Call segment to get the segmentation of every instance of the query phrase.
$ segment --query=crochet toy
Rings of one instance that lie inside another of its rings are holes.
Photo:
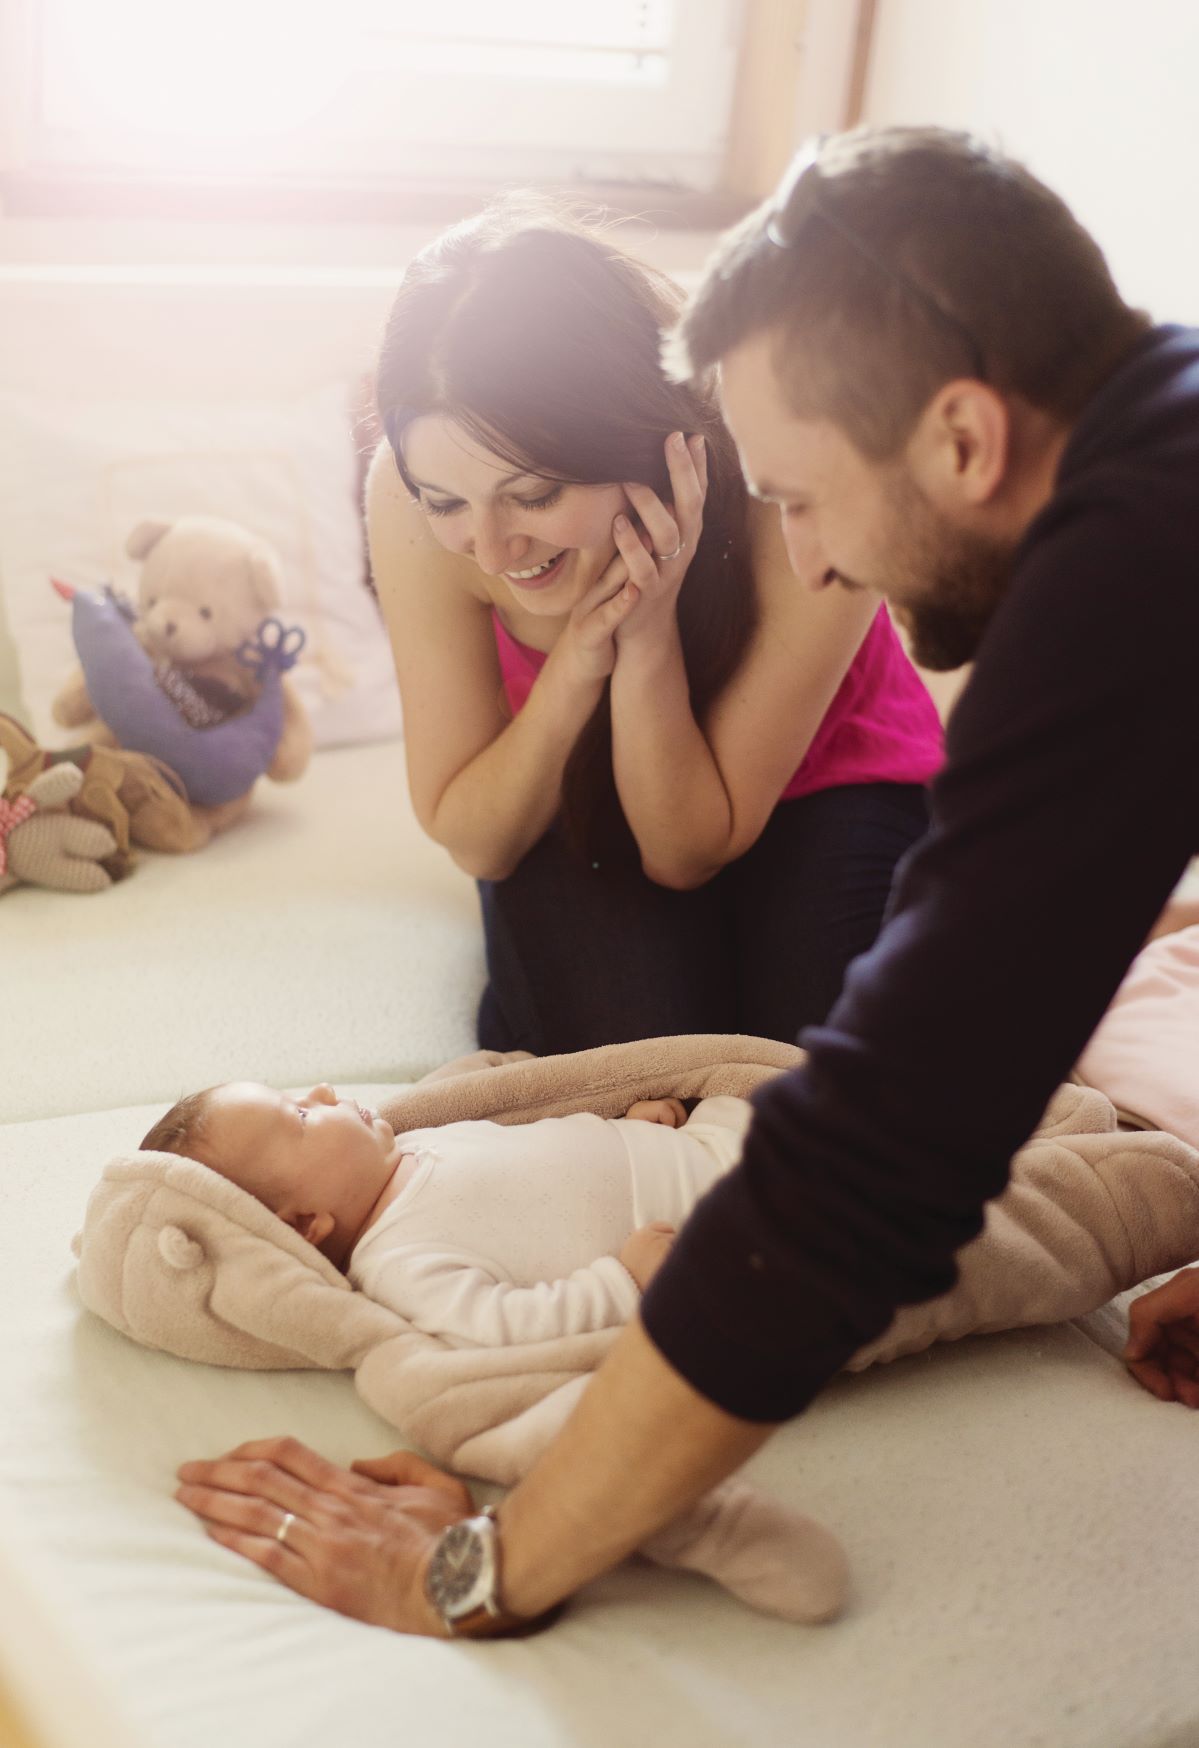
[[[11,765],[7,751],[0,745],[0,894],[21,883],[72,892],[97,892],[111,885],[111,877],[101,860],[116,851],[117,843],[111,832],[97,822],[72,816],[65,811],[66,804],[76,797],[84,782],[83,772],[74,764],[60,764],[40,773],[27,788],[10,796],[7,789]]]
[[[116,747],[86,745],[54,753],[41,747],[15,718],[0,712],[0,754],[8,760],[7,795],[13,799],[32,793],[44,774],[61,765],[78,772],[79,786],[65,804],[70,815],[102,825],[116,842],[113,851],[103,856],[103,868],[114,881],[123,877],[134,866],[133,844],[167,852],[194,848],[197,834],[192,812],[178,779],[163,764],[147,755]]]
[[[279,561],[267,543],[232,522],[192,515],[173,522],[149,519],[135,526],[125,546],[130,556],[142,560],[137,613],[110,589],[96,597],[56,581],[54,587],[72,603],[72,630],[81,667],[53,701],[54,718],[97,744],[114,744],[155,757],[179,776],[193,816],[192,840],[175,847],[197,848],[243,815],[259,775],[287,782],[301,775],[311,754],[312,736],[302,704],[283,676],[295,663],[304,642],[303,632],[271,616],[280,599]]]

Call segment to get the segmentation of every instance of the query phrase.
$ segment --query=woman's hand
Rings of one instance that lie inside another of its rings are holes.
[[[253,1561],[284,1584],[313,1601],[359,1620],[401,1632],[444,1636],[444,1626],[424,1594],[423,1577],[429,1555],[442,1529],[473,1512],[472,1496],[462,1482],[405,1450],[342,1469],[290,1437],[248,1442],[217,1460],[183,1463],[175,1497],[198,1516],[210,1538]]]
[[[1199,1267],[1181,1271],[1160,1287],[1131,1302],[1129,1314],[1129,1335],[1124,1351],[1125,1363],[1139,1383],[1162,1401],[1178,1401],[1192,1408],[1199,1408]]]
[[[706,445],[702,436],[673,433],[665,445],[673,501],[669,509],[649,486],[636,482],[625,482],[624,489],[645,533],[644,539],[627,516],[618,516],[613,527],[619,556],[624,561],[629,581],[636,591],[636,606],[616,629],[616,642],[620,650],[642,640],[656,642],[673,623],[677,596],[701,536],[707,485]]]
[[[567,672],[576,684],[600,684],[613,670],[616,660],[615,633],[637,603],[637,591],[630,587],[627,565],[618,554],[572,609],[567,624],[550,654],[549,661],[559,671]]]
[[[624,488],[641,521],[642,531],[636,530],[627,515],[617,516],[613,529],[618,552],[572,611],[565,629],[550,655],[556,669],[567,672],[576,683],[595,684],[610,676],[633,623],[637,639],[656,640],[673,619],[675,598],[699,540],[707,481],[706,451],[703,437],[675,434],[667,440],[666,450],[674,497],[674,510],[667,509],[649,486],[627,481]]]

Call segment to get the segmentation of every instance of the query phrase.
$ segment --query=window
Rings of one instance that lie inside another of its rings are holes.
[[[741,18],[740,0],[301,0],[299,0],[23,0],[30,71],[25,167],[48,171],[249,179],[288,177],[345,182],[561,180],[663,182],[698,191],[715,187],[723,167]]]

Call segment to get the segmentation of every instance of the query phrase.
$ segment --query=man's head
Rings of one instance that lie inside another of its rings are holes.
[[[142,1148],[172,1152],[205,1164],[252,1194],[340,1267],[400,1162],[400,1148],[388,1122],[351,1099],[339,1099],[332,1088],[322,1083],[300,1098],[252,1082],[234,1082],[181,1099],[143,1138]]]
[[[719,363],[723,406],[752,489],[781,505],[793,567],[812,586],[835,581],[881,589],[911,628],[918,659],[942,667],[966,661],[999,600],[1019,537],[1048,497],[1064,438],[1084,404],[1148,324],[1120,300],[1098,247],[1059,199],[1027,172],[968,136],[929,129],[861,130],[828,142],[806,167],[800,163],[780,194],[732,232],[710,266],[671,343],[670,368],[691,376]]]

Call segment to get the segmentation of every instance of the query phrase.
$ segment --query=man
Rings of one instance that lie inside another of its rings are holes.
[[[905,1304],[931,1299],[952,1285],[955,1252],[979,1231],[984,1203],[1004,1188],[1010,1159],[1075,1061],[1199,841],[1199,684],[1199,331],[1156,328],[1119,298],[1098,248],[1058,199],[1022,169],[966,137],[928,129],[846,135],[797,165],[782,194],[725,241],[675,340],[675,367],[693,373],[719,364],[723,404],[752,490],[779,507],[800,586],[880,589],[890,599],[925,665],[977,664],[950,723],[947,767],[933,789],[934,829],[901,869],[888,922],[875,947],[855,964],[826,1025],[803,1034],[810,1060],[760,1093],[742,1164],[702,1202],[565,1431],[489,1522],[472,1519],[466,1489],[404,1453],[347,1473],[288,1440],[249,1446],[214,1464],[185,1465],[182,1496],[223,1540],[317,1601],[406,1632],[499,1631],[540,1616],[747,1458]]]

